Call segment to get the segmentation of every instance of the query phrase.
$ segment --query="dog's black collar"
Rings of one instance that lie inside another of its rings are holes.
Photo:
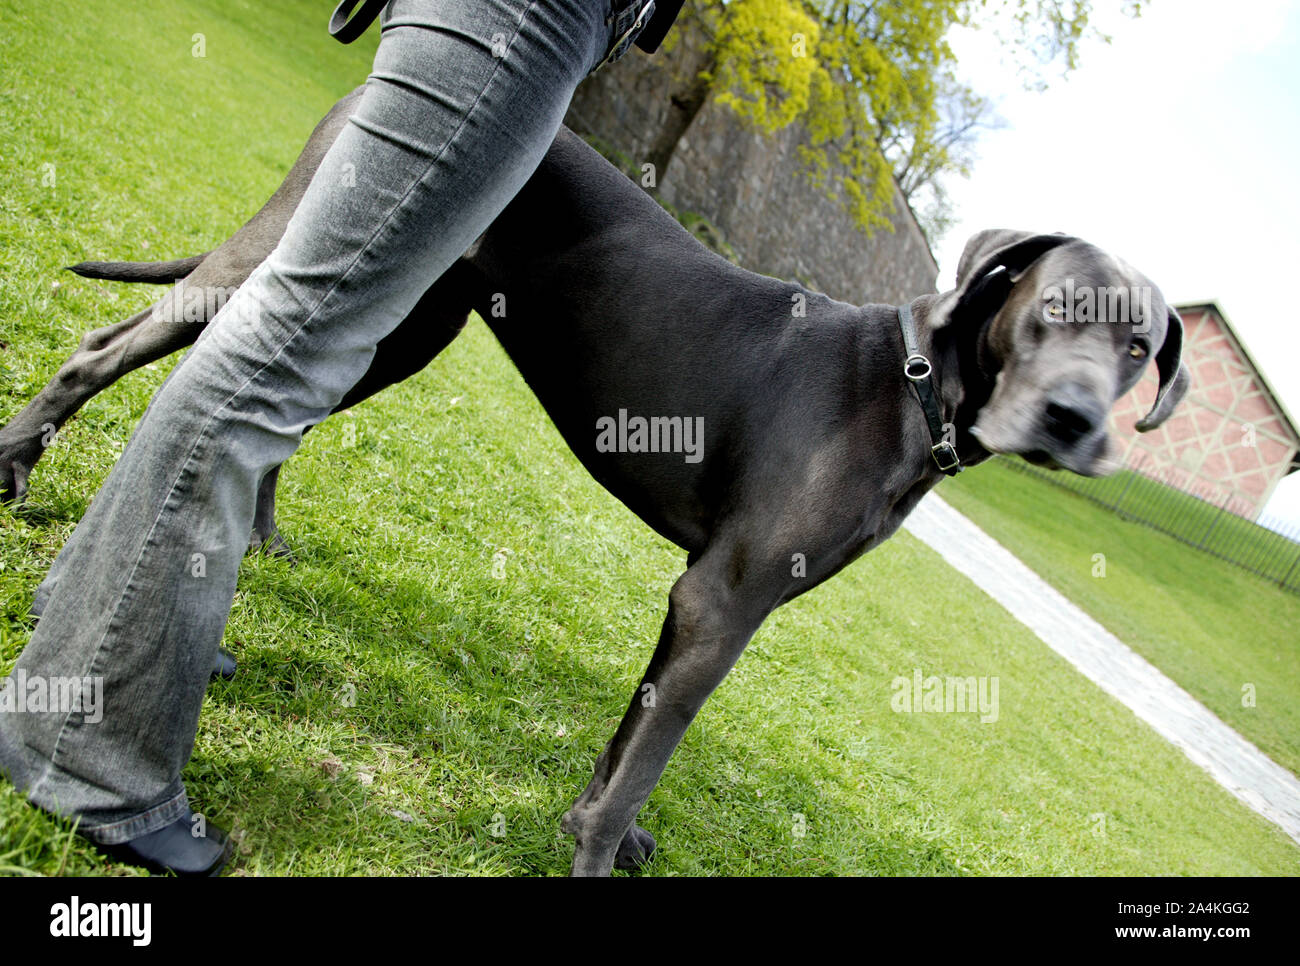
[[[938,400],[938,394],[933,379],[933,366],[927,357],[920,353],[911,306],[906,304],[898,307],[898,317],[903,336],[906,354],[904,373],[916,396],[925,414],[931,440],[931,454],[938,468],[946,475],[953,476],[963,469],[954,444],[945,439],[944,426]]]

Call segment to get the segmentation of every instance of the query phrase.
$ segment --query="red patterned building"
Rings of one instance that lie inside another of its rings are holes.
[[[1184,358],[1193,376],[1188,396],[1166,425],[1144,435],[1135,431],[1135,423],[1150,407],[1158,386],[1153,366],[1138,385],[1116,405],[1113,418],[1129,467],[1253,520],[1283,477],[1299,468],[1300,435],[1285,406],[1269,384],[1217,302],[1176,306],[1185,323]]]

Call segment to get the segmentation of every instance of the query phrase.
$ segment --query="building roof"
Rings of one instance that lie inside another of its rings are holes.
[[[1255,376],[1264,393],[1285,423],[1293,437],[1300,442],[1300,431],[1295,420],[1243,341],[1224,310],[1215,299],[1180,303],[1173,306],[1180,314],[1211,309],[1222,323],[1224,331],[1233,347],[1245,361]],[[1291,463],[1287,470],[1287,475],[1300,469],[1300,453],[1294,455]]]

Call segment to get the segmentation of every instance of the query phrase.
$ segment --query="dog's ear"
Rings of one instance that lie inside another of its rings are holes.
[[[1156,428],[1166,421],[1186,394],[1190,385],[1190,372],[1181,359],[1184,330],[1182,319],[1171,305],[1168,309],[1168,325],[1164,340],[1156,356],[1156,364],[1159,377],[1159,388],[1151,410],[1136,425],[1137,431],[1146,432]]]
[[[968,315],[977,316],[982,322],[991,311],[1001,306],[1014,285],[1034,262],[1053,249],[1078,240],[1073,236],[1058,233],[1046,234],[1007,230],[987,230],[978,233],[969,240],[959,262],[955,289],[941,296],[932,315],[931,327],[940,328]]]

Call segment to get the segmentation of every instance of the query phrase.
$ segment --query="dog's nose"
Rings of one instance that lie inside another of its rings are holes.
[[[1096,396],[1077,383],[1068,383],[1054,390],[1049,397],[1046,409],[1045,428],[1052,438],[1068,445],[1073,445],[1093,432],[1104,421],[1105,413]]]

